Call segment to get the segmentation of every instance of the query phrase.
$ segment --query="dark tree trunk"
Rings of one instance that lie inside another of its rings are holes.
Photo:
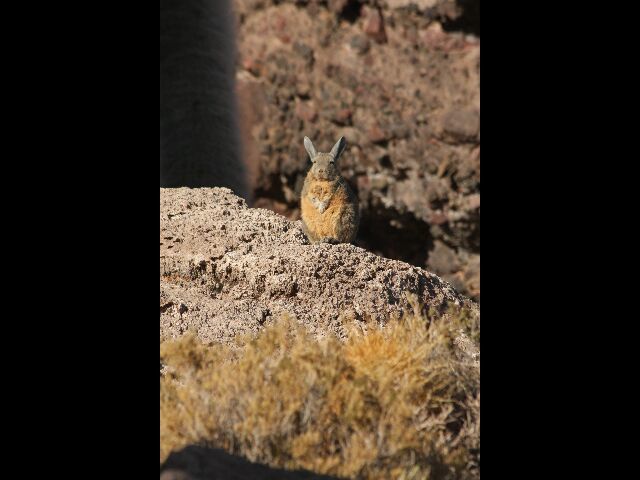
[[[247,198],[246,175],[242,160],[235,96],[235,63],[234,20],[230,0],[160,0],[160,187],[194,187],[221,186],[230,188],[238,195]]]

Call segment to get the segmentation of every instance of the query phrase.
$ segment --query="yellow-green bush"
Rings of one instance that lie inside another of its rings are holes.
[[[345,343],[333,337],[317,340],[293,320],[286,318],[267,328],[254,339],[239,341],[239,349],[217,344],[206,346],[191,337],[161,344],[161,360],[171,372],[161,377],[160,395],[161,461],[173,450],[192,444],[214,446],[275,467],[298,468],[344,477],[376,478],[479,478],[479,370],[472,362],[458,359],[452,342],[463,328],[471,338],[478,339],[478,327],[466,317],[457,315],[446,320],[411,316],[392,322],[383,329],[370,327],[366,335],[354,329]]]

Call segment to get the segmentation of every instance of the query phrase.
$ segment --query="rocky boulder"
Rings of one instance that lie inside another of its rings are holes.
[[[284,314],[292,315],[319,336],[331,333],[344,338],[347,321],[382,323],[415,307],[416,303],[443,311],[452,306],[466,307],[475,315],[479,314],[478,306],[434,274],[403,262],[383,258],[354,245],[309,244],[302,231],[300,221],[292,221],[269,210],[247,207],[245,201],[226,188],[189,189],[182,188],[160,190],[160,339],[176,338],[188,331],[195,332],[203,342],[231,342],[235,334],[257,332],[263,325]]]

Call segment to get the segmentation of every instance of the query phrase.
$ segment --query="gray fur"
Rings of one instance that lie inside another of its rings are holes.
[[[339,158],[343,152],[346,147],[346,141],[344,137],[341,137],[335,144],[330,152],[330,153],[334,158],[337,162]]]
[[[305,136],[304,139],[304,146],[306,150],[309,155],[311,161],[314,163],[317,155],[317,151],[311,140],[309,138]]]

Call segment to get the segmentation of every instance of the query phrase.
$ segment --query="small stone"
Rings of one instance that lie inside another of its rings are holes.
[[[436,240],[434,244],[434,249],[430,252],[428,260],[428,266],[433,269],[439,274],[444,274],[453,273],[460,270],[460,264],[457,257],[456,252],[441,241]]]
[[[252,75],[260,77],[265,75],[266,71],[266,67],[263,62],[259,59],[246,58],[242,61],[242,65],[244,69],[251,73]]]
[[[314,53],[312,48],[308,44],[301,42],[295,42],[293,46],[294,51],[300,55],[304,59],[306,64],[309,65],[313,64],[314,58]]]
[[[370,141],[374,143],[381,143],[388,140],[388,136],[378,125],[374,125],[367,131],[367,135]]]
[[[315,122],[317,118],[318,114],[315,108],[311,105],[307,103],[303,102],[299,102],[296,104],[295,111],[296,115],[302,120],[309,122]]]
[[[346,140],[348,145],[352,146],[357,145],[362,145],[362,136],[361,132],[357,129],[352,127],[347,127],[341,130],[342,137],[343,135]]]
[[[473,210],[480,208],[480,194],[476,193],[469,195],[466,197],[468,209]]]
[[[370,48],[370,43],[367,37],[363,35],[356,35],[351,38],[350,44],[353,49],[361,55],[366,53]]]
[[[366,11],[366,23],[364,28],[364,32],[375,41],[378,43],[385,43],[387,40],[384,24],[383,18],[379,10],[375,9],[367,8]]]
[[[328,0],[328,4],[327,6],[330,11],[338,14],[343,11],[346,6],[348,2],[348,0]]]
[[[296,92],[298,96],[306,98],[310,96],[311,88],[308,82],[304,81],[299,81],[296,85]]]
[[[475,140],[479,133],[480,121],[479,111],[471,109],[453,109],[445,113],[442,118],[442,124],[444,131],[453,137],[457,140],[466,141],[470,141]]]
[[[344,109],[340,109],[335,112],[332,119],[334,120],[334,122],[340,125],[347,125],[351,123],[352,110],[345,108]]]
[[[439,212],[432,212],[430,216],[429,217],[429,224],[435,226],[443,225],[449,221],[449,219],[446,213],[437,211]]]

